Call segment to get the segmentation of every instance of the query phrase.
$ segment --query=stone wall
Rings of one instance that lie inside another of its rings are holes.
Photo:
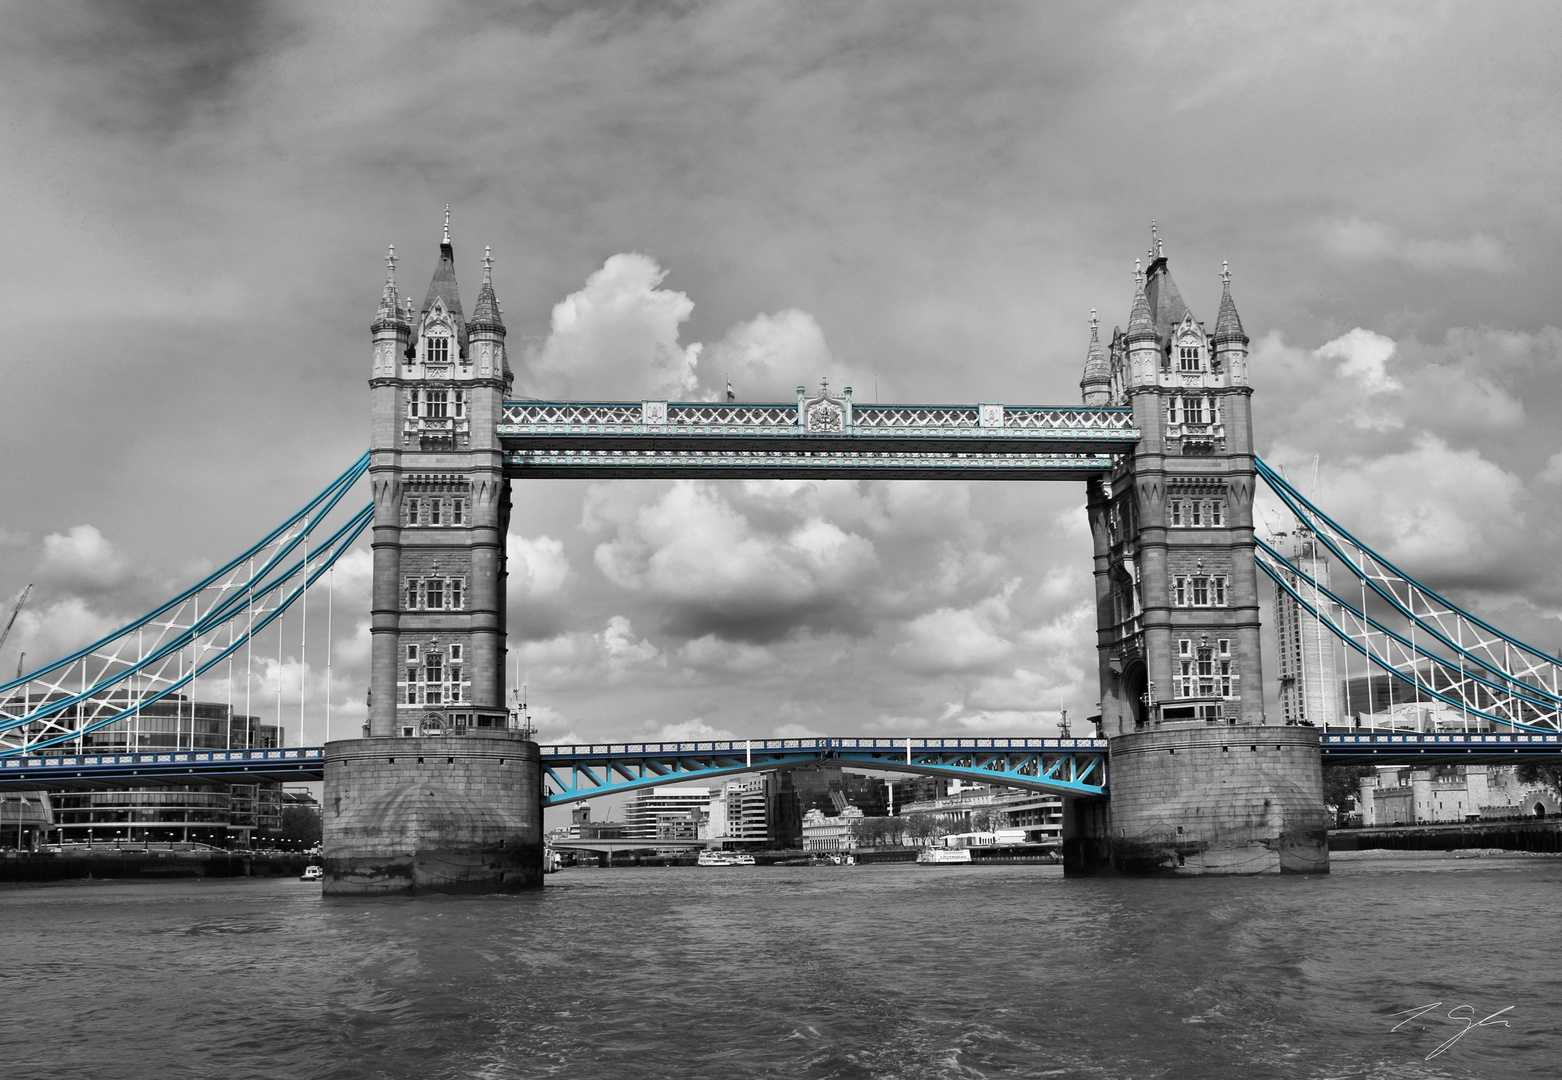
[[[542,885],[541,761],[537,744],[500,732],[479,735],[345,740],[326,744],[323,810],[323,891],[327,894],[514,891]]]
[[[1094,803],[1074,808],[1065,821],[1065,869],[1072,877],[1107,873],[1188,875],[1328,872],[1327,819],[1323,804],[1321,762],[1317,730],[1304,727],[1206,725],[1194,727],[1161,727],[1110,739],[1109,799],[1104,808]]]

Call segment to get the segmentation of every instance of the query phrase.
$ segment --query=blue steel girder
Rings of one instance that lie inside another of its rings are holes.
[[[1091,739],[1068,740],[914,739],[895,739],[796,739],[695,743],[623,744],[542,747],[542,766],[551,790],[543,803],[553,805],[670,782],[679,782],[832,760],[857,768],[964,778],[1072,796],[1106,794],[1106,741]],[[94,788],[276,779],[291,783],[322,780],[325,752],[319,745],[251,750],[19,755],[0,758],[0,789]],[[1562,761],[1562,733],[1427,733],[1329,729],[1320,733],[1324,764],[1512,763],[1523,759]],[[611,778],[604,787],[573,785],[565,778],[579,772]],[[1004,747],[975,764],[972,742]]]
[[[927,739],[816,738],[662,743],[615,743],[541,747],[546,786],[544,806],[553,806],[665,784],[691,782],[749,772],[791,768],[829,760],[861,769],[950,777],[1040,791],[1067,797],[1096,796],[1106,793],[1106,741],[1094,739]]]

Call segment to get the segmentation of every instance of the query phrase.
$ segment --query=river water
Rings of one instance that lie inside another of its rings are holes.
[[[1099,1078],[1562,1077],[1562,859],[1367,853],[1336,859],[1329,877],[1152,881],[1064,880],[1057,868],[1029,866],[567,869],[529,896],[322,901],[318,885],[271,879],[0,888],[0,1075],[10,1080],[213,1077],[316,1078],[706,1077],[903,1078],[1032,1077]],[[1512,1007],[1427,1059],[1468,1024],[1445,1016],[1460,1005],[1478,1021]],[[1392,1031],[1413,1010],[1436,1002],[1439,1008]]]

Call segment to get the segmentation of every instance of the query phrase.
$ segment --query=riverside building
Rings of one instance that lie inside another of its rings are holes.
[[[48,836],[56,843],[143,842],[192,842],[232,848],[250,848],[256,835],[279,830],[283,798],[281,784],[276,782],[141,786],[110,790],[49,789],[45,794],[49,812]],[[54,753],[126,753],[183,750],[253,749],[282,746],[284,729],[278,725],[261,723],[258,717],[238,714],[225,703],[195,701],[182,695],[170,695],[160,700],[143,703],[131,716],[84,735],[77,745],[58,748]]]

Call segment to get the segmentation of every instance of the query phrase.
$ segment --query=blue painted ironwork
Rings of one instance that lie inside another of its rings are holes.
[[[1271,545],[1258,538],[1255,552],[1259,568],[1356,654],[1411,689],[1410,698],[1441,702],[1482,726],[1541,733],[1562,729],[1562,664],[1538,649],[1506,634],[1447,600],[1373,551],[1302,496],[1272,468],[1259,461],[1258,473],[1296,516],[1298,530],[1317,539],[1329,551],[1331,566],[1344,572],[1362,589],[1359,601],[1323,585],[1304,567],[1292,563]],[[1395,629],[1384,618],[1395,618],[1405,629]],[[1369,596],[1378,605],[1377,614],[1368,609]]]
[[[142,784],[189,784],[265,780],[293,783],[323,780],[324,748],[316,746],[263,749],[174,751],[87,754],[13,755],[0,760],[0,789],[62,788],[67,789],[100,788]]]
[[[372,506],[364,506],[333,529],[327,524],[336,508],[369,466],[367,453],[258,543],[211,575],[140,618],[87,647],[0,686],[0,759],[68,744],[93,731],[135,715],[138,709],[174,694],[229,657],[280,616],[346,552],[372,521]]]
[[[809,739],[545,746],[540,751],[550,790],[543,803],[552,806],[659,785],[698,782],[728,775],[831,761],[851,768],[951,777],[1036,790],[1068,797],[1108,794],[1105,775],[1106,741],[1094,739],[912,739],[908,762],[906,739]],[[296,783],[323,780],[324,747],[306,746],[255,750],[23,755],[0,759],[0,789],[77,788],[268,779]],[[1562,757],[1562,733],[1428,733],[1330,729],[1319,734],[1325,764],[1487,763]]]
[[[833,761],[854,768],[959,778],[974,782],[993,783],[1073,797],[1103,795],[1106,791],[1106,741],[1094,739],[912,738],[816,738],[649,743],[610,743],[542,747],[542,763],[549,791],[543,805],[563,805],[580,800],[660,785],[697,782],[735,774]]]
[[[1522,733],[1468,732],[1432,733],[1378,731],[1363,729],[1349,732],[1327,731],[1321,734],[1321,752],[1325,765],[1354,764],[1387,765],[1401,764],[1494,763],[1513,763],[1519,759],[1556,758],[1562,755],[1562,733]]]

